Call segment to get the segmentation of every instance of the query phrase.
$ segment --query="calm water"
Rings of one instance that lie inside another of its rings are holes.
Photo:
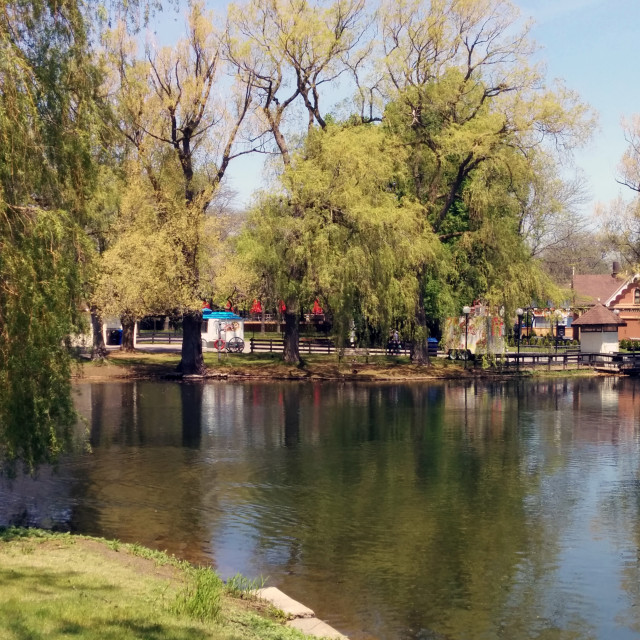
[[[56,475],[43,470],[37,480],[22,479],[0,487],[0,520],[62,527],[159,548],[200,563],[211,563],[222,574],[262,575],[354,639],[623,639],[640,637],[640,386],[634,379],[612,379],[463,385],[450,383],[410,385],[171,383],[144,382],[79,385],[77,403],[84,416],[92,453],[80,451],[63,463]]]

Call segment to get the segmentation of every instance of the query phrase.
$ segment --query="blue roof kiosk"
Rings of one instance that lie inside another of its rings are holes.
[[[203,348],[207,348],[223,350],[228,342],[234,338],[238,338],[244,342],[244,319],[241,317],[231,312],[212,311],[208,309],[203,309],[203,318],[201,330],[201,335],[203,344]],[[221,345],[219,341],[224,342]]]

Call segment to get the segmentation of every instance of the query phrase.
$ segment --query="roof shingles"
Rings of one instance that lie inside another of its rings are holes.
[[[602,304],[598,303],[577,319],[573,321],[572,326],[583,326],[606,325],[626,325],[626,323],[617,315],[608,309]]]
[[[587,275],[573,275],[572,286],[575,293],[575,303],[579,305],[581,304],[592,304],[599,301],[604,303],[627,281],[623,278],[615,277],[609,274],[601,275],[585,274]]]

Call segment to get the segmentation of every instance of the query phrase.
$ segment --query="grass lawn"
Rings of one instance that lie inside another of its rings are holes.
[[[218,353],[209,351],[204,354],[204,361],[211,375],[233,376],[251,378],[272,378],[303,379],[308,378],[341,379],[345,378],[387,380],[438,378],[453,378],[471,375],[471,369],[466,371],[462,363],[440,358],[432,358],[429,366],[410,365],[408,356],[366,356],[345,357],[339,362],[336,355],[302,354],[301,366],[295,366],[284,363],[280,354],[265,353],[237,354]],[[78,377],[83,379],[110,378],[158,377],[175,374],[180,358],[179,352],[162,353],[146,352],[142,350],[133,353],[111,352],[104,361],[93,363],[86,360],[79,364]]]
[[[34,530],[0,529],[0,640],[44,640],[64,638],[83,640],[126,640],[130,639],[165,640],[209,639],[214,640],[291,640],[307,638],[300,632],[284,627],[282,613],[260,602],[231,596],[216,574],[207,569],[199,569],[161,553],[137,546],[65,534],[54,534]]]

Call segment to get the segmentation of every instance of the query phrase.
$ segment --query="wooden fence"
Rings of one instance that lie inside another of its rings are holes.
[[[399,355],[410,356],[412,344],[404,341],[394,348],[354,347],[347,346],[337,347],[332,339],[312,338],[299,338],[299,350],[301,354],[323,354],[327,355],[336,354],[347,357],[352,356],[370,356]],[[282,353],[284,346],[283,339],[254,338],[249,340],[252,353],[259,352]],[[429,354],[433,357],[437,356],[437,349],[430,345]]]
[[[565,369],[588,367],[600,370],[630,374],[640,373],[640,353],[618,354],[582,353],[577,349],[562,349],[564,350],[541,352],[536,350],[504,353],[497,356],[494,361],[495,367],[509,370],[545,367],[549,369],[561,367]],[[393,353],[389,349],[375,348],[355,348],[347,347],[337,348],[331,339],[309,339],[301,338],[299,344],[300,354],[336,354],[343,357],[360,357],[394,355],[410,355],[411,344],[403,343]],[[282,339],[250,338],[251,353],[282,353],[284,344]],[[438,352],[431,346],[430,356],[446,356],[443,352]],[[470,361],[469,366],[477,366],[477,362],[473,364]]]
[[[611,354],[591,353],[583,353],[576,349],[556,353],[552,352],[545,353],[524,351],[517,353],[506,353],[497,357],[496,362],[497,366],[511,369],[535,367],[545,367],[549,368],[561,366],[563,369],[587,367],[594,368],[598,370],[634,374],[640,371],[640,353],[615,353]]]

